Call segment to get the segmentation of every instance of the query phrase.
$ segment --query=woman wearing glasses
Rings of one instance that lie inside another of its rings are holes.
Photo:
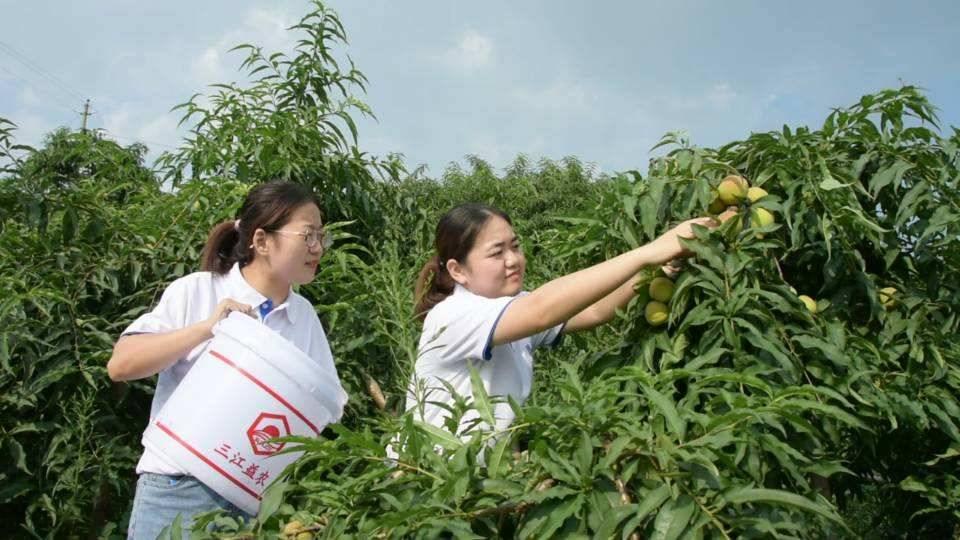
[[[325,333],[311,303],[290,288],[313,281],[321,256],[330,246],[330,239],[324,232],[318,200],[306,186],[287,182],[271,182],[251,189],[237,215],[238,219],[216,225],[210,233],[202,255],[202,271],[185,276],[170,284],[153,310],[142,315],[126,329],[116,343],[107,367],[109,376],[115,381],[142,379],[160,373],[151,408],[151,419],[156,416],[212,337],[212,326],[235,310],[256,318],[299,348],[335,377],[336,371]],[[180,468],[145,449],[137,467],[139,476],[128,532],[128,538],[154,538],[180,514],[184,527],[189,527],[194,514],[220,508],[240,516],[241,511]],[[340,400],[346,402],[346,394],[341,390]]]

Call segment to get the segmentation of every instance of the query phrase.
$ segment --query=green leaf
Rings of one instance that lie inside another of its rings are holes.
[[[600,460],[598,466],[602,469],[610,469],[617,461],[628,447],[634,443],[633,437],[629,436],[620,436],[611,442],[605,454]]]
[[[678,499],[661,508],[654,523],[654,530],[651,540],[676,540],[683,533],[694,514],[696,507],[692,498],[687,495],[681,495]]]
[[[9,362],[10,356],[8,338],[8,334],[3,334],[5,335],[0,336],[0,368],[1,366],[5,372],[12,373],[12,370]]]
[[[960,445],[955,443],[950,446],[946,452],[942,454],[938,454],[935,458],[924,463],[928,466],[933,466],[943,460],[950,459],[960,456]]]
[[[628,246],[632,249],[640,246],[640,242],[634,232],[632,224],[628,221],[620,221],[620,228],[621,234]]]
[[[418,420],[414,420],[414,424],[420,429],[426,432],[430,435],[433,442],[448,450],[454,450],[462,446],[463,442],[457,436],[446,430]]]
[[[637,506],[636,514],[623,528],[622,540],[624,540],[639,527],[650,513],[659,508],[670,498],[671,491],[668,485],[664,483],[647,494]]]
[[[490,430],[494,429],[496,425],[490,398],[487,392],[483,381],[475,367],[470,365],[470,374],[472,389],[473,404],[480,416],[487,425]]]
[[[681,239],[680,243],[695,254],[697,258],[702,259],[709,263],[709,268],[721,269],[724,267],[720,252],[716,246],[707,244],[697,240],[691,240]],[[697,264],[694,264],[695,267],[705,268]]]
[[[283,501],[283,498],[288,488],[288,481],[280,481],[272,483],[264,490],[257,518],[260,523],[266,522],[278,509]]]
[[[183,540],[183,514],[178,513],[176,517],[172,523],[161,530],[159,537],[160,538],[172,540]]]
[[[489,452],[489,457],[487,463],[487,469],[489,477],[494,479],[499,477],[502,461],[507,449],[510,445],[510,437],[503,433],[499,438],[495,446]]]
[[[64,212],[62,227],[62,241],[65,245],[69,244],[76,235],[78,218],[75,208],[71,207]]]
[[[615,532],[625,520],[636,514],[638,508],[638,504],[629,504],[613,508],[605,517],[599,528],[595,532],[594,537],[600,539],[613,538]]]
[[[929,488],[922,482],[912,475],[900,482],[899,486],[902,490],[911,492],[924,493],[928,492]]]
[[[875,196],[884,188],[891,184],[898,186],[905,172],[913,168],[911,164],[901,160],[896,160],[893,164],[886,168],[880,170],[874,174],[869,183],[869,188],[873,195]]]
[[[686,430],[686,423],[679,415],[672,399],[670,399],[663,394],[646,384],[641,384],[642,387],[649,400],[663,415],[671,432],[675,434],[681,442],[685,438]]]
[[[766,503],[794,507],[818,515],[836,523],[842,524],[841,518],[830,508],[797,494],[781,490],[761,488],[738,488],[724,493],[724,499],[730,503],[739,504]]]
[[[819,185],[820,188],[824,190],[829,191],[847,187],[848,185],[840,182],[831,176],[824,179]]]
[[[950,207],[946,206],[941,206],[936,209],[928,221],[925,229],[918,242],[921,242],[931,236],[938,234],[943,234],[946,230],[948,225],[960,220],[960,216],[952,211]]]
[[[847,205],[842,207],[842,209],[847,211],[849,214],[853,215],[856,221],[862,225],[879,233],[885,233],[890,231],[878,225],[874,220],[867,218],[859,208]]]
[[[822,180],[819,186],[821,190],[830,191],[842,188],[849,186],[840,182],[833,177],[827,165],[825,160],[821,157],[818,162],[821,170]]]
[[[579,510],[583,502],[583,494],[578,494],[564,499],[554,499],[539,505],[527,514],[523,525],[518,534],[519,538],[526,539],[530,538],[545,539],[553,538],[554,533],[563,525],[564,521]]]
[[[837,419],[851,426],[859,428],[868,431],[872,431],[870,427],[853,415],[835,406],[813,400],[801,399],[792,399],[783,404],[803,410],[810,410],[822,412],[829,416]]]
[[[593,444],[589,435],[586,431],[581,431],[581,441],[576,451],[575,456],[580,473],[586,478],[589,476],[592,471],[593,451]]]
[[[20,443],[11,437],[6,440],[13,462],[18,469],[29,475],[32,474],[28,469],[26,463],[26,455]]]

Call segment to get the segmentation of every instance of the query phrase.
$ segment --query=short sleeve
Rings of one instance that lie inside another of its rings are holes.
[[[435,307],[428,316],[420,345],[421,356],[453,360],[476,359],[490,360],[492,352],[492,339],[497,324],[514,297],[486,298],[474,295],[463,294],[451,297],[445,302]]]
[[[562,340],[563,334],[563,330],[567,324],[565,322],[533,335],[529,338],[533,349],[537,349],[545,346],[552,347],[559,346]],[[517,297],[529,295],[530,291],[522,291]]]
[[[552,347],[559,346],[562,340],[564,326],[565,328],[566,323],[562,323],[532,336],[531,337],[531,342],[534,349],[540,348],[545,346]]]
[[[121,336],[148,333],[163,333],[173,331],[187,326],[187,315],[190,289],[189,276],[172,282],[163,293],[159,302],[152,310],[140,316],[124,330]]]

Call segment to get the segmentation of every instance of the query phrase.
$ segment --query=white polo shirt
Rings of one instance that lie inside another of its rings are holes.
[[[153,310],[140,316],[122,334],[162,333],[177,330],[209,318],[218,304],[227,297],[250,306],[258,313],[258,307],[268,300],[246,281],[236,263],[227,275],[220,275],[210,272],[198,272],[183,277],[170,284]],[[291,290],[285,303],[274,307],[261,321],[285,338],[317,362],[319,369],[328,371],[334,380],[339,380],[325,332],[313,307],[305,298]],[[208,339],[194,348],[182,359],[160,372],[150,414],[151,423],[171,395],[209,343]],[[136,469],[138,474],[144,472],[164,474],[187,474],[184,470],[145,449]],[[341,400],[346,401],[345,392]]]
[[[448,382],[459,395],[469,398],[473,395],[469,367],[475,366],[489,396],[511,396],[521,405],[530,395],[533,376],[533,351],[541,346],[559,344],[563,324],[526,338],[491,347],[495,327],[509,303],[528,292],[512,297],[487,298],[475,294],[457,284],[453,293],[431,309],[425,319],[419,344],[414,376],[407,394],[407,410],[422,407],[423,414],[416,416],[427,423],[440,427],[449,413],[445,409],[429,401],[451,404],[455,401],[440,380]],[[508,402],[494,405],[495,430],[502,430],[511,424],[515,416]],[[461,420],[459,433],[479,415],[472,409]]]

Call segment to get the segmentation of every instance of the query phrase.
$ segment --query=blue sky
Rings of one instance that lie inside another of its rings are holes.
[[[574,155],[606,172],[645,167],[649,148],[668,130],[686,130],[698,146],[716,145],[784,125],[818,125],[831,108],[852,103],[863,94],[903,83],[921,85],[939,109],[943,127],[960,123],[960,3],[952,1],[904,2],[882,1],[782,2],[736,1],[484,2],[328,1],[339,13],[351,40],[347,52],[371,81],[365,98],[378,119],[360,121],[360,148],[374,154],[403,153],[410,168],[426,163],[430,175],[439,176],[448,164],[472,153],[502,168],[521,152],[534,159]],[[235,43],[252,42],[273,50],[288,50],[296,36],[284,30],[310,9],[307,1],[254,2],[249,0],[151,3],[117,0],[90,2],[0,0],[0,115],[20,125],[18,140],[32,145],[57,126],[79,127],[82,98],[90,97],[95,112],[89,123],[121,142],[143,141],[155,153],[178,144],[177,115],[169,109],[212,83],[237,80],[240,55],[226,53]]]

